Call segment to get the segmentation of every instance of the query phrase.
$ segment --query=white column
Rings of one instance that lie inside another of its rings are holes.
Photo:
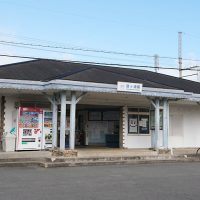
[[[52,105],[53,115],[52,124],[53,122],[52,127],[52,148],[58,147],[57,146],[57,118],[58,106],[56,102],[55,96],[54,95],[54,100]]]
[[[168,149],[168,143],[169,127],[169,104],[167,99],[164,99],[163,104],[163,147],[166,149]]]
[[[61,92],[61,108],[60,123],[60,149],[63,150],[65,149],[65,137],[66,121],[66,92]]]
[[[155,128],[154,143],[154,148],[157,148],[158,146],[158,137],[160,129],[160,107],[159,98],[156,98],[155,103]]]
[[[70,112],[70,133],[69,146],[71,150],[72,148],[72,151],[75,147],[75,130],[76,114],[76,94],[75,92],[71,92],[71,97]]]
[[[125,106],[123,106],[122,111],[122,133],[120,133],[121,135],[121,144],[120,148],[127,148],[127,143],[128,127],[128,108],[125,104]]]
[[[155,148],[155,129],[153,130],[151,130],[151,148]],[[154,126],[155,128],[155,125]]]

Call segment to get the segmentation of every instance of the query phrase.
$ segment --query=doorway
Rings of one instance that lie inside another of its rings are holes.
[[[83,146],[87,147],[91,146],[106,147],[119,147],[119,125],[120,113],[119,108],[104,108],[95,107],[91,108],[86,108],[82,110],[78,110],[77,115],[77,121],[76,142],[76,146]]]

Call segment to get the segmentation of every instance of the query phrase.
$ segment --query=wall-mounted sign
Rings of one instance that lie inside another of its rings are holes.
[[[123,91],[127,92],[140,93],[142,92],[142,89],[143,85],[139,83],[135,83],[123,82],[117,82],[117,91]]]

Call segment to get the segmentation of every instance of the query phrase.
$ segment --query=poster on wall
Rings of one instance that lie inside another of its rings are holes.
[[[129,115],[129,119],[128,128],[129,130],[128,131],[130,134],[135,133],[139,132],[138,131],[138,119],[137,115]]]
[[[140,115],[139,118],[139,133],[144,134],[149,134],[149,116],[147,115]]]

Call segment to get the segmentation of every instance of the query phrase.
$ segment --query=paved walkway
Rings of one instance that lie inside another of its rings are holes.
[[[119,157],[126,156],[155,156],[159,154],[155,151],[147,149],[127,149],[109,148],[78,148],[78,157],[112,157],[110,156],[114,157],[117,156],[115,157],[121,156]]]
[[[135,156],[156,156],[158,152],[146,149],[133,149],[125,150],[127,149],[108,148],[79,148],[77,149],[78,153],[78,157],[85,157],[83,158],[92,157],[112,157]],[[0,159],[23,158],[50,158],[51,156],[51,152],[49,151],[21,151],[19,152],[0,152]]]
[[[154,156],[152,157],[158,156],[158,152],[156,151],[151,150],[147,149],[127,149],[109,148],[105,148],[98,147],[94,148],[77,148],[78,154],[78,158],[105,157],[119,157],[144,156],[149,157]],[[0,159],[12,159],[23,158],[23,159],[27,158],[31,158],[35,159],[40,158],[51,158],[51,152],[49,151],[21,151],[19,152],[0,152]],[[189,148],[185,149],[174,149],[172,153],[176,156],[183,155],[188,155],[195,154],[197,149],[198,148]]]
[[[51,152],[47,151],[22,151],[20,152],[0,152],[0,159],[8,159],[17,158],[15,159],[20,158],[18,159],[23,158],[47,158],[51,157]]]

